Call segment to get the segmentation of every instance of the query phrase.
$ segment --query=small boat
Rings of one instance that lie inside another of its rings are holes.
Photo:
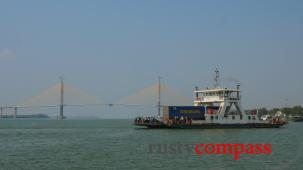
[[[289,121],[298,122],[302,122],[303,120],[303,116],[292,116],[288,118],[291,120]]]

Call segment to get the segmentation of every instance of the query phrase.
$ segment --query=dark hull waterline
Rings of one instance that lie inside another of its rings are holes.
[[[261,123],[256,123],[238,124],[208,124],[190,125],[173,125],[169,126],[164,124],[151,124],[148,123],[144,124],[134,124],[137,126],[144,126],[148,128],[152,128],[157,129],[162,128],[181,129],[217,129],[240,128],[279,128],[279,127],[284,125],[286,123],[281,124],[277,124]]]

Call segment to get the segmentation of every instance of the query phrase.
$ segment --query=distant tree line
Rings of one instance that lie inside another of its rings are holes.
[[[303,116],[303,110],[302,106],[294,106],[292,107],[288,107],[278,108],[274,108],[269,110],[265,108],[258,109],[258,114],[261,115],[268,115],[266,114],[272,115],[278,112],[279,111],[280,111],[285,114],[288,115],[299,115]]]

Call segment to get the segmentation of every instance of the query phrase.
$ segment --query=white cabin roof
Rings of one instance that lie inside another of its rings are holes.
[[[203,93],[216,92],[220,92],[224,91],[229,92],[240,92],[240,90],[234,89],[218,88],[220,89],[213,89],[199,90],[193,91],[196,93]]]

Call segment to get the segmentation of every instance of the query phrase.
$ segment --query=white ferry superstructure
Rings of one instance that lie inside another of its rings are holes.
[[[237,85],[235,89],[225,88],[221,88],[218,83],[219,73],[218,69],[216,71],[215,84],[214,88],[208,88],[201,90],[197,87],[195,88],[194,93],[195,99],[194,97],[193,106],[162,106],[163,110],[162,117],[136,117],[134,124],[138,126],[145,126],[149,128],[180,128],[185,129],[208,128],[276,128],[282,126],[287,123],[277,118],[266,120],[261,120],[257,115],[256,111],[246,112],[243,109],[241,103],[241,96],[240,85]]]

